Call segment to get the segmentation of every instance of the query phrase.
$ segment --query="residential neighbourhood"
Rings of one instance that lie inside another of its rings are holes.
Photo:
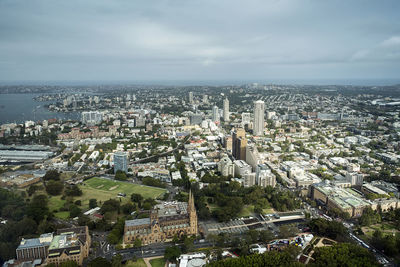
[[[285,247],[296,247],[296,260],[302,263],[319,262],[310,251],[320,238],[330,238],[328,246],[345,241],[367,247],[378,262],[389,266],[398,261],[398,254],[378,247],[391,235],[399,240],[397,219],[399,207],[400,139],[398,132],[399,110],[395,98],[385,95],[386,90],[352,88],[350,93],[340,86],[312,87],[247,84],[242,86],[186,88],[135,88],[115,89],[112,93],[98,89],[97,94],[43,93],[35,100],[51,99],[49,110],[60,112],[80,111],[80,120],[51,120],[1,124],[0,150],[2,195],[12,194],[19,198],[23,209],[37,209],[37,216],[25,217],[9,210],[12,206],[6,202],[2,205],[2,228],[16,220],[33,220],[35,224],[31,231],[14,237],[15,247],[10,246],[1,254],[5,266],[20,266],[29,262],[33,267],[42,264],[61,266],[62,262],[71,260],[82,266],[103,259],[110,262],[119,261],[130,266],[142,259],[157,257],[170,266],[201,266],[229,257],[233,259],[242,255],[262,254],[271,251],[287,251]],[[344,227],[341,237],[325,235],[313,223],[338,223]],[[84,239],[79,237],[81,227],[85,227]],[[34,207],[35,201],[45,206]]]

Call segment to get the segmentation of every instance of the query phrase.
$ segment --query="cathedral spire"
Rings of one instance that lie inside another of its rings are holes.
[[[194,198],[192,193],[190,189],[189,193],[188,206],[189,211],[191,212],[195,211],[194,202]]]

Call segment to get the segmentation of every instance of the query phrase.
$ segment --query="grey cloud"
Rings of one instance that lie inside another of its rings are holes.
[[[0,0],[0,80],[45,80],[64,79],[86,80],[101,79],[105,80],[211,79],[301,79],[324,78],[334,79],[349,78],[397,78],[396,71],[400,68],[399,57],[400,23],[397,17],[400,5],[396,0],[381,2],[369,0],[344,1],[292,0],[272,1],[252,0],[248,1],[226,0],[185,1],[181,0],[137,1],[122,0],[118,1],[95,0],[81,1],[38,0],[34,1],[10,0]]]

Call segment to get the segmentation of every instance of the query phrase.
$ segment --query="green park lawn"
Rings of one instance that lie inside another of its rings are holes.
[[[118,198],[118,193],[125,193],[126,197],[122,198],[122,202],[125,202],[130,199],[131,194],[136,193],[141,195],[145,198],[156,198],[163,195],[166,191],[165,189],[135,184],[125,182],[115,181],[96,177],[85,181],[79,187],[82,191],[82,196],[78,197],[74,197],[73,201],[81,200],[81,208],[86,211],[89,207],[89,199],[96,199],[99,206],[105,201],[114,198]],[[64,204],[66,200],[61,199],[61,195],[57,196],[50,196],[49,201],[49,207],[50,211],[59,210]],[[55,212],[55,217],[62,219],[68,218],[70,212]],[[43,193],[47,194],[44,190]]]
[[[254,212],[254,205],[245,205],[242,209],[238,215],[238,217],[246,217],[251,216]]]
[[[263,210],[263,214],[272,214],[276,213],[274,209],[272,208],[264,208]]]
[[[127,267],[147,267],[146,264],[143,259],[137,259],[137,261],[133,261],[131,260],[127,262],[124,266]]]
[[[85,181],[78,187],[82,190],[83,194],[82,196],[74,198],[74,200],[81,200],[82,204],[82,207],[88,207],[89,201],[91,199],[97,199],[97,203],[103,202],[110,199],[117,198],[119,193],[125,193],[126,197],[122,201],[129,199],[132,193],[141,194],[144,198],[156,198],[163,195],[166,191],[165,189],[154,187],[152,187],[124,182],[111,180],[100,178],[95,177]]]
[[[242,209],[238,215],[238,217],[247,217],[252,215],[254,211],[254,205],[245,205]],[[211,212],[218,209],[223,209],[216,204],[209,204],[209,203],[207,204],[210,211]]]
[[[376,230],[378,230],[382,231],[383,235],[391,235],[394,233],[392,232],[397,233],[398,231],[393,223],[385,222],[377,224],[368,226],[369,227],[362,227],[364,234],[367,239],[371,239],[373,234]]]
[[[70,212],[68,211],[60,211],[62,212],[58,212],[54,213],[54,215],[56,218],[63,219],[68,219],[70,215]]]
[[[156,258],[158,259],[154,259],[150,260],[150,263],[152,267],[163,267],[165,266],[165,262],[166,262],[164,258]]]
[[[50,196],[48,204],[50,211],[52,211],[57,210],[63,206],[66,201],[61,199],[61,195],[57,196]]]

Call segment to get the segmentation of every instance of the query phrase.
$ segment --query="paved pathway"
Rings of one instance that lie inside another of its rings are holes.
[[[147,266],[148,267],[152,267],[150,263],[150,260],[159,258],[163,258],[163,256],[154,256],[156,257],[143,258],[144,261]],[[167,266],[167,263],[164,265]]]

